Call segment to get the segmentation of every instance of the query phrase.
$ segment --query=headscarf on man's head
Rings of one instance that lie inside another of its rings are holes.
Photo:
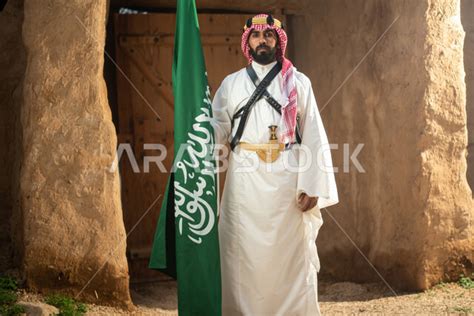
[[[245,23],[242,36],[241,47],[244,55],[251,64],[252,58],[250,52],[250,48],[248,44],[248,39],[250,34],[252,30],[262,31],[267,29],[271,29],[275,31],[278,37],[278,44],[276,56],[278,61],[283,63],[287,44],[287,35],[284,29],[282,24],[279,20],[274,18],[270,15],[264,14],[259,14],[252,18],[247,20],[246,25]]]
[[[254,30],[263,31],[269,29],[275,30],[278,38],[276,57],[278,61],[282,63],[282,68],[281,72],[282,78],[282,99],[280,103],[282,104],[282,112],[280,126],[280,141],[286,144],[295,142],[295,133],[297,110],[297,94],[295,77],[294,73],[295,69],[290,60],[285,57],[288,38],[281,22],[270,15],[266,14],[259,14],[248,20],[244,26],[241,44],[241,48],[250,65],[253,59],[250,53],[250,48],[248,42],[249,34]]]

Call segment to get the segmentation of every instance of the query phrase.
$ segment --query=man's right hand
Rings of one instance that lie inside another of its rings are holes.
[[[311,197],[309,196],[305,193],[301,193],[299,197],[298,198],[298,207],[304,212],[305,212],[313,208],[317,205],[318,197]]]

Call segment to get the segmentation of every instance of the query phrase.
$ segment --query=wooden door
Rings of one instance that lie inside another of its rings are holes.
[[[130,144],[136,163],[135,167],[125,154],[120,161],[120,169],[122,185],[122,200],[126,232],[131,232],[127,240],[127,251],[131,280],[136,282],[161,278],[160,274],[147,268],[150,252],[164,192],[172,161],[174,123],[173,99],[171,77],[173,54],[173,44],[175,24],[175,14],[144,14],[122,15],[116,14],[114,18],[116,47],[119,144]],[[225,76],[245,66],[246,62],[240,50],[241,28],[248,16],[229,14],[199,14],[199,21],[209,83],[213,95]],[[162,172],[155,163],[150,163],[148,172],[144,172],[145,157],[162,154],[160,150],[146,149],[145,144],[162,144],[168,153],[163,162],[166,172]]]

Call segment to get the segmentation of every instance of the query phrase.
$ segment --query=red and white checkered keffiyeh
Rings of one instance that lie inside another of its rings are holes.
[[[277,60],[282,63],[282,69],[281,73],[282,79],[282,98],[281,102],[282,106],[281,112],[282,112],[280,124],[280,142],[287,144],[296,142],[296,137],[295,132],[297,112],[297,94],[295,77],[294,73],[295,69],[290,60],[285,57],[285,53],[287,44],[287,35],[283,28],[280,27],[275,24],[271,25],[267,24],[253,23],[250,27],[246,27],[242,35],[241,48],[245,57],[246,57],[250,65],[252,61],[252,57],[250,53],[250,48],[248,44],[248,39],[250,32],[254,29],[260,31],[268,29],[273,29],[277,34],[279,38],[277,52],[276,51]],[[260,14],[253,17],[253,19],[258,18],[267,18],[268,14]]]

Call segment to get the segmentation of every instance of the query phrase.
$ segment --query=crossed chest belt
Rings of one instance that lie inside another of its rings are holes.
[[[281,70],[281,63],[278,62],[270,71],[257,86],[258,78],[254,70],[251,65],[248,65],[246,69],[249,76],[256,87],[254,92],[245,106],[235,113],[232,119],[232,126],[236,118],[240,118],[239,125],[236,132],[229,145],[233,151],[237,145],[243,149],[255,151],[260,159],[268,163],[274,162],[279,157],[280,153],[286,149],[285,144],[279,143],[276,134],[277,125],[273,125],[269,126],[270,132],[269,142],[265,144],[251,144],[243,142],[240,142],[246,123],[250,111],[258,100],[263,97],[281,116],[281,105],[270,95],[266,89],[271,82]],[[299,123],[299,116],[297,116],[296,133],[296,137],[297,143],[301,143]]]

